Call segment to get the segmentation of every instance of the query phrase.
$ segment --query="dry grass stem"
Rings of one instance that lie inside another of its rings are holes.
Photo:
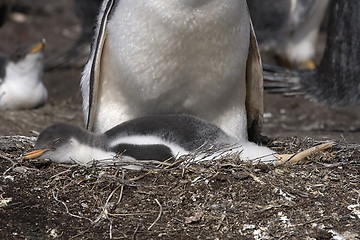
[[[53,190],[52,190],[52,195],[55,200],[56,201],[60,203],[65,207],[67,214],[68,214],[73,217],[81,219],[85,219],[91,222],[92,223],[94,222],[91,219],[84,217],[74,214],[70,213],[70,212],[65,202],[62,201],[58,199],[58,190],[55,195],[55,191]]]
[[[148,231],[149,230],[158,222],[161,217],[163,210],[162,206],[157,199],[154,199],[157,204],[159,207],[160,208],[159,213],[157,217],[153,223],[148,227]]]

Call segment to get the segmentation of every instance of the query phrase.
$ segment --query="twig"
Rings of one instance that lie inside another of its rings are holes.
[[[159,208],[160,208],[159,213],[157,217],[153,223],[148,227],[148,230],[150,230],[159,220],[162,214],[163,210],[161,205],[157,199],[154,199],[157,204],[158,204]]]
[[[2,158],[6,160],[12,162],[10,163],[14,164],[14,161],[10,158],[3,155],[0,155],[0,158]]]
[[[253,178],[253,180],[261,184],[261,185],[265,185],[265,182],[263,181],[258,177],[249,171],[245,172],[252,178]]]
[[[165,162],[163,162],[155,160],[140,160],[142,161],[122,157],[118,157],[118,158],[105,159],[97,160],[92,161],[84,165],[89,167],[91,167],[90,166],[102,168],[115,167],[125,167],[129,165],[132,165],[142,167],[149,167],[153,166],[152,168],[156,168],[159,166],[169,166],[172,164]],[[152,165],[158,165],[156,166],[157,167],[155,167]]]
[[[71,216],[76,218],[89,220],[92,224],[94,222],[91,219],[77,215],[70,213],[70,212],[65,202],[62,201],[58,199],[57,194],[58,196],[58,191],[56,195],[55,196],[55,192],[53,189],[52,192],[53,197],[55,200],[56,201],[60,203],[65,207],[67,214],[69,214]]]
[[[108,217],[109,215],[108,208],[108,204],[111,199],[113,195],[120,187],[120,185],[116,187],[109,195],[103,207],[101,208],[103,209],[101,213],[99,215],[94,222],[95,223],[99,222],[102,217],[104,217],[110,221]]]
[[[118,205],[121,201],[123,195],[124,181],[124,171],[122,168],[122,184],[116,187],[109,195],[103,207],[102,206],[103,211],[101,213],[96,219],[94,222],[95,223],[99,221],[100,221],[101,218],[104,217],[110,221],[111,227],[112,225],[112,221],[108,217],[113,215],[109,213],[108,208],[109,208],[108,206],[111,199],[117,190],[120,188],[120,195],[116,205]]]
[[[133,177],[135,178],[130,179],[130,181],[137,181],[154,172],[152,171],[154,170],[150,170],[144,174],[137,177]]]
[[[87,232],[89,232],[89,230],[85,230],[85,231],[80,232],[77,234],[69,238],[69,240],[77,239],[81,236],[85,236],[83,235]]]
[[[137,239],[135,238],[136,234],[140,227],[140,224],[138,224],[132,236],[132,240],[133,240]]]
[[[123,194],[124,187],[125,177],[124,169],[122,169],[122,185],[121,185],[119,198],[117,202],[117,205],[121,202]]]
[[[303,223],[297,224],[295,225],[297,226],[301,226],[309,224],[316,222],[322,221],[325,220],[331,219],[331,218],[330,216],[326,216],[326,217],[314,219]]]
[[[108,213],[109,216],[116,217],[134,216],[150,215],[151,215],[156,211],[152,211],[148,212],[143,212],[127,213]]]
[[[260,178],[253,174],[251,170],[245,167],[243,167],[245,173],[249,175],[254,180],[262,185],[265,185],[265,182],[260,179]]]
[[[30,137],[18,135],[14,136],[2,136],[0,137],[0,141],[7,141],[5,140],[13,141],[18,141],[22,143],[27,142],[25,143],[34,144],[36,141],[37,137]]]
[[[113,238],[112,233],[112,222],[113,221],[109,220],[110,223],[109,228],[109,238],[112,239]]]
[[[107,199],[105,203],[104,208],[107,208],[109,202],[114,194],[122,185],[120,185],[116,187],[110,194]]]
[[[5,175],[17,165],[19,164],[17,163],[14,164],[6,170],[4,171],[3,175]]]
[[[50,179],[56,178],[57,177],[63,174],[72,171],[69,169],[66,170],[61,172],[50,177]]]
[[[15,162],[9,158],[2,155],[0,157],[11,162],[12,164],[12,166],[8,168],[8,169],[4,171],[3,175],[5,175],[16,166],[20,164],[19,162]],[[14,160],[18,160],[20,159],[16,159]]]
[[[165,167],[165,169],[171,168],[172,167],[182,162],[184,162],[184,160],[180,158],[180,159],[177,160],[172,163],[171,164],[171,165]]]
[[[226,217],[226,213],[223,213],[221,216],[221,218],[217,227],[217,231],[219,231],[221,227],[221,226],[223,223]]]

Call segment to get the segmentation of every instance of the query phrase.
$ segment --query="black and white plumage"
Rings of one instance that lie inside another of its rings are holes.
[[[212,124],[189,115],[164,115],[162,116],[151,116],[134,119],[118,125],[102,134],[96,134],[72,125],[61,123],[52,125],[45,129],[39,136],[35,146],[36,150],[27,154],[26,158],[48,158],[55,162],[70,163],[74,161],[81,164],[85,164],[94,160],[99,160],[111,158],[118,154],[140,160],[154,160],[163,161],[175,158],[179,156],[188,154],[193,151],[206,150],[212,147],[224,147],[232,144],[233,151],[241,152],[241,158],[245,160],[272,161],[276,159],[273,151],[265,147],[260,147],[253,143],[245,142],[239,142],[225,133],[219,128]]]
[[[360,37],[360,2],[354,1],[331,0],[329,7],[329,20],[327,26],[327,38],[326,45],[323,57],[318,67],[313,70],[303,70],[289,69],[268,65],[264,65],[264,87],[267,92],[274,93],[281,93],[287,95],[291,95],[304,94],[317,102],[327,104],[335,107],[353,105],[359,106],[360,102],[360,84],[359,80],[360,70],[360,55],[358,54],[360,50],[360,43],[358,40]]]
[[[315,57],[317,44],[321,25],[323,22],[330,0],[279,0],[275,1],[259,0],[248,0],[249,7],[258,39],[260,48],[263,53],[275,53],[283,62],[293,67],[308,68],[314,68],[313,61]]]
[[[105,0],[101,8],[95,32],[95,38],[89,60],[84,70],[81,85],[83,97],[84,118],[88,129],[95,132],[103,132],[124,121],[148,115],[175,114],[181,113],[194,115],[214,124],[233,137],[242,140],[249,138],[256,139],[260,134],[263,102],[262,71],[260,58],[255,37],[247,7],[246,0],[230,0],[226,1],[210,0],[203,1],[193,0],[156,0],[144,1],[122,0]]]
[[[35,44],[25,44],[18,47],[10,56],[2,55],[0,57],[0,110],[6,110],[29,109],[38,107],[43,105],[47,98],[47,90],[42,81],[43,71],[43,52],[45,44],[45,40],[42,41]]]

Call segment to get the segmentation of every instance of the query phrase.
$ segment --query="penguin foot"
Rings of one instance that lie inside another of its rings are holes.
[[[310,60],[303,61],[305,62],[301,62],[298,64],[298,68],[302,69],[306,69],[313,70],[316,68],[316,65],[314,61],[309,59]]]

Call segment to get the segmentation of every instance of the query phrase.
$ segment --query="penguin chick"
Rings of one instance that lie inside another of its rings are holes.
[[[214,125],[189,115],[163,115],[161,116],[149,116],[131,120],[118,125],[102,134],[95,134],[75,126],[63,123],[58,123],[50,126],[43,131],[39,136],[35,146],[35,150],[26,154],[26,158],[48,158],[55,162],[67,163],[76,162],[81,164],[85,164],[94,160],[109,159],[119,154],[133,158],[137,160],[157,160],[159,161],[174,160],[179,156],[186,155],[192,152],[212,147],[219,148],[233,145],[231,152],[241,152],[241,158],[245,160],[255,160],[268,161],[275,160],[274,152],[267,147],[263,147],[247,141],[243,142],[239,142],[225,133],[221,129]],[[200,157],[199,159],[206,160],[221,156],[221,154],[216,154],[205,159]]]

